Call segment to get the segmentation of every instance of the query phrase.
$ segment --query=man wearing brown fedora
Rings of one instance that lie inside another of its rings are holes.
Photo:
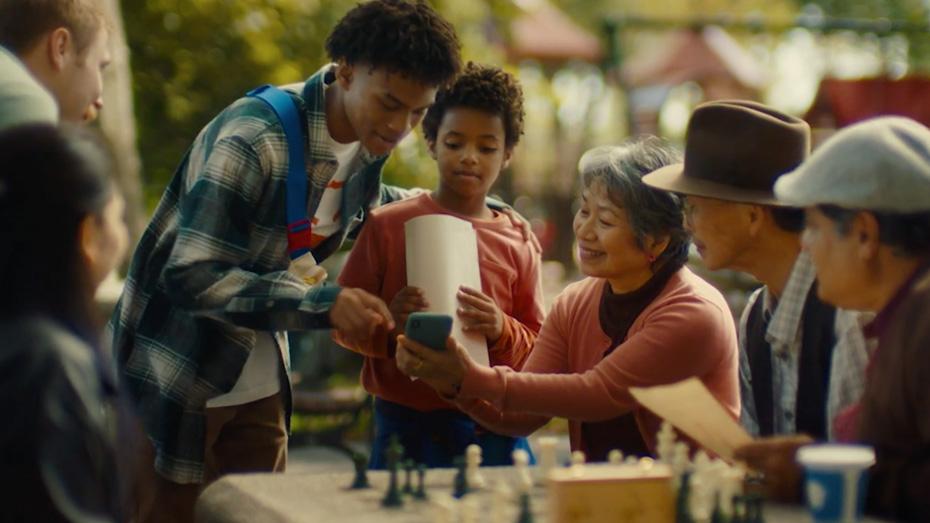
[[[685,195],[687,224],[704,265],[710,270],[731,269],[749,273],[765,285],[751,295],[739,323],[741,402],[741,421],[750,433],[761,436],[802,433],[818,439],[829,439],[833,416],[860,398],[864,384],[864,369],[868,357],[857,314],[837,310],[817,299],[815,271],[808,255],[800,251],[800,234],[803,228],[803,211],[780,204],[772,192],[776,178],[798,166],[810,153],[810,130],[806,122],[757,103],[745,101],[719,101],[703,104],[694,110],[688,125],[684,162],[657,170],[643,178],[648,185]]]

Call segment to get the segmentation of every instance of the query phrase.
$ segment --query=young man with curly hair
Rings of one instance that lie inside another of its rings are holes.
[[[102,71],[110,62],[108,43],[109,33],[102,4],[99,0],[0,0],[0,128],[26,123],[56,123],[60,120],[74,122],[91,121],[102,107]]]
[[[408,314],[428,307],[422,290],[407,285],[406,276],[404,222],[425,214],[448,214],[471,222],[477,234],[482,289],[462,288],[458,295],[464,328],[486,336],[491,364],[520,369],[529,354],[543,320],[542,294],[539,274],[540,250],[534,237],[525,237],[520,226],[507,215],[489,208],[485,200],[489,190],[507,164],[523,131],[523,92],[514,77],[497,68],[470,64],[452,86],[440,91],[424,119],[423,128],[431,156],[438,162],[439,189],[372,211],[339,278],[340,285],[366,290],[389,302],[396,328],[379,327],[371,339],[358,342],[334,335],[341,344],[366,356],[361,378],[365,387],[375,398],[376,433],[371,458],[372,468],[385,468],[384,452],[393,434],[399,437],[407,457],[430,466],[451,466],[453,458],[463,454],[468,444],[477,443],[483,447],[483,464],[509,464],[515,444],[527,449],[526,440],[496,435],[479,428],[468,416],[454,409],[423,381],[412,381],[398,370],[394,358],[396,335],[402,333]]]
[[[226,108],[201,131],[177,170],[135,252],[123,294],[111,320],[115,352],[122,379],[134,399],[152,446],[152,463],[157,474],[151,512],[140,506],[140,519],[154,521],[191,521],[196,497],[205,484],[228,472],[284,470],[290,397],[286,330],[332,328],[349,339],[364,339],[375,325],[394,328],[391,314],[383,300],[362,290],[308,284],[303,266],[290,262],[286,211],[288,139],[274,110],[262,100],[246,96]],[[306,222],[312,225],[308,253],[294,262],[313,264],[330,256],[355,231],[370,209],[405,195],[401,190],[380,184],[381,169],[393,147],[418,124],[434,100],[437,89],[451,81],[462,67],[455,29],[422,1],[374,0],[356,6],[341,19],[327,39],[326,48],[332,61],[300,85],[282,87],[299,107],[306,174]]]

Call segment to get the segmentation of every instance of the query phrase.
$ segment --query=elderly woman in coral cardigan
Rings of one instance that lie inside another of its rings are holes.
[[[628,388],[668,384],[697,376],[735,418],[739,412],[736,334],[730,310],[719,292],[685,267],[689,245],[679,199],[675,195],[645,186],[640,177],[677,159],[675,152],[658,139],[651,138],[612,147],[600,147],[587,152],[579,163],[582,186],[579,205],[573,224],[580,268],[587,277],[568,286],[556,299],[522,371],[477,365],[451,337],[445,351],[434,351],[400,335],[396,360],[402,371],[425,381],[486,427],[504,434],[528,435],[556,416],[569,419],[572,450],[583,450],[591,461],[603,461],[612,448],[634,455],[653,455],[660,418],[636,403]],[[475,315],[481,312],[461,309],[459,315]]]

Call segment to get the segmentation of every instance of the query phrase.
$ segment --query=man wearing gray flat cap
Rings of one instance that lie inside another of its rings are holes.
[[[765,285],[751,295],[739,325],[741,401],[741,423],[754,435],[767,436],[803,433],[820,440],[830,437],[833,415],[859,399],[863,388],[863,370],[868,357],[857,314],[840,311],[818,299],[814,270],[808,255],[800,253],[800,233],[803,227],[803,210],[779,203],[773,192],[774,181],[809,157],[810,130],[806,122],[757,103],[745,101],[720,101],[707,103],[696,108],[689,122],[683,163],[663,168],[643,178],[648,185],[686,195],[686,221],[705,266],[710,270],[731,269],[749,273]]]
[[[930,478],[930,172],[930,130],[915,121],[898,117],[880,117],[841,130],[796,171],[781,178],[774,187],[777,197],[788,204],[806,207],[807,222],[802,244],[810,254],[818,274],[820,298],[837,306],[874,311],[878,314],[865,332],[879,341],[868,367],[868,383],[861,400],[838,415],[838,435],[841,440],[856,441],[875,447],[877,465],[872,469],[867,504],[868,511],[898,520],[925,521],[930,513],[930,496],[926,496]],[[792,482],[798,470],[790,471],[794,448],[764,439],[736,452],[765,473],[770,482]]]

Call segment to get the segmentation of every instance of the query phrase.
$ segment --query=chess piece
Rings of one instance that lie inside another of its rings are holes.
[[[689,494],[688,507],[692,521],[699,523],[708,523],[713,509],[713,500],[710,494],[710,485],[695,472],[691,474]]]
[[[355,475],[352,483],[349,488],[352,489],[361,489],[370,488],[370,484],[367,477],[367,466],[368,458],[364,454],[358,453],[353,453],[352,458],[355,470]]]
[[[523,492],[520,496],[520,512],[516,523],[533,523],[534,521],[530,504],[530,496],[528,492]]]
[[[482,461],[481,447],[475,444],[471,444],[466,449],[466,474],[469,487],[475,489],[483,488],[485,485],[485,481],[479,467]]]
[[[656,448],[658,461],[662,463],[671,464],[673,458],[676,439],[676,434],[671,424],[667,421],[663,421],[660,430],[657,434],[657,443]]]
[[[640,471],[645,472],[651,471],[653,468],[656,461],[649,457],[643,457],[639,459],[637,464]]]
[[[629,455],[631,456],[626,456],[624,459],[624,464],[629,465],[633,465],[633,466],[637,465],[639,460],[638,460],[637,456],[633,455]]]
[[[580,477],[584,475],[586,459],[584,452],[577,450],[572,452],[571,457],[571,466],[572,474],[577,477]]]
[[[422,463],[417,465],[417,471],[418,481],[417,488],[413,495],[414,499],[423,500],[428,499],[425,491],[425,479],[426,465]]]
[[[693,523],[691,516],[689,503],[690,493],[690,472],[686,471],[680,476],[676,500],[676,523]]]
[[[732,503],[733,513],[731,517],[731,523],[745,523],[746,508],[745,507],[745,497],[740,494],[733,496]]]
[[[710,519],[710,523],[728,523],[728,518],[724,516],[721,506],[720,500],[720,496],[714,496],[714,507]]]
[[[529,454],[523,449],[517,449],[512,452],[512,460],[514,464],[516,475],[516,480],[518,488],[518,492],[528,492],[532,487],[532,480],[528,469],[529,463]]]
[[[746,509],[745,522],[748,523],[764,523],[763,514],[763,498],[760,494],[754,493],[745,496]]]
[[[683,475],[690,470],[689,450],[687,444],[680,442],[675,445],[671,466],[673,474],[673,484],[674,488],[678,489]]]
[[[612,465],[619,465],[623,463],[624,457],[622,451],[618,450],[619,449],[614,449],[609,452],[608,457],[608,462]]]
[[[403,489],[403,493],[408,495],[412,495],[413,491],[411,475],[414,468],[414,461],[409,459],[404,462],[405,479],[405,483]]]
[[[387,465],[389,472],[389,486],[386,494],[382,501],[382,505],[386,507],[399,507],[403,505],[403,501],[397,483],[398,466],[400,458],[403,454],[403,448],[400,444],[396,435],[393,435],[387,448],[385,454]]]
[[[556,452],[557,438],[549,436],[539,437],[538,441],[540,450],[539,469],[539,479],[543,481],[548,478],[550,471],[556,467]]]
[[[457,499],[464,497],[470,490],[467,480],[467,476],[465,470],[465,461],[463,457],[459,456],[454,459],[454,463],[457,470],[453,483],[453,497]]]

